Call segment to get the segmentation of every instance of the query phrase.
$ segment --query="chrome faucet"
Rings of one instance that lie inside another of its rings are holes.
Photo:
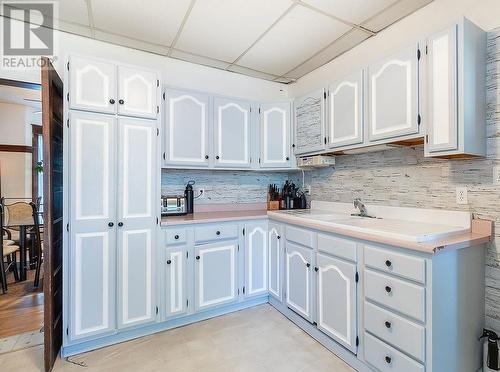
[[[367,211],[365,205],[362,203],[360,198],[356,198],[355,200],[354,198],[354,208],[359,209],[359,213],[352,213],[351,216],[365,217],[370,218],[375,218],[374,216],[370,216]]]

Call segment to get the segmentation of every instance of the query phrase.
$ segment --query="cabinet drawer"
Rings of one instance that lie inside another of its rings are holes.
[[[425,283],[425,260],[422,258],[391,251],[387,249],[382,249],[370,246],[365,246],[364,250],[365,264],[366,266],[405,278],[413,280],[421,283]]]
[[[357,261],[356,248],[356,244],[354,241],[320,233],[318,236],[318,249],[319,251],[351,261],[355,262]]]
[[[166,234],[166,245],[170,245],[184,243],[186,242],[186,229],[182,228],[173,228],[171,229],[167,229]]]
[[[423,365],[415,361],[402,353],[391,347],[375,337],[365,332],[365,350],[364,352],[366,361],[379,370],[383,372],[424,372],[425,369]]]
[[[422,362],[425,362],[425,328],[406,319],[381,308],[371,303],[365,302],[365,329],[379,338],[397,347]]]
[[[213,225],[198,227],[195,228],[195,242],[198,242],[214,240],[219,240],[233,238],[238,238],[238,224],[222,224],[220,225]]]
[[[402,280],[391,277],[387,275],[377,273],[370,270],[365,270],[365,296],[369,299],[384,305],[401,313],[423,322],[425,321],[425,289],[415,284],[409,283]]]
[[[286,240],[297,243],[310,248],[314,248],[314,232],[307,230],[290,226],[286,226],[285,234],[286,236]]]

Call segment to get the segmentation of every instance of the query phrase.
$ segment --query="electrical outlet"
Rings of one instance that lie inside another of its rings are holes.
[[[493,184],[496,185],[500,185],[500,165],[497,165],[493,167]]]
[[[456,187],[456,203],[460,205],[464,205],[468,204],[467,191],[467,187],[463,186],[465,187]]]

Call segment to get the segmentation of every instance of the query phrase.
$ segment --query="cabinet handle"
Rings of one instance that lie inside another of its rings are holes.
[[[385,289],[387,293],[391,293],[392,289],[390,286],[385,286]]]
[[[169,258],[169,261],[168,259],[166,263],[169,265],[171,264],[171,260]]]
[[[216,159],[219,160],[219,156],[217,154]]]
[[[120,102],[118,103],[123,105],[124,104],[124,100],[122,99],[121,99],[117,102]]]
[[[200,256],[198,256],[200,255],[196,256],[196,260],[200,260]]]
[[[180,239],[179,238],[179,235],[175,235],[174,238],[176,240]]]
[[[205,159],[207,159],[208,161],[209,157],[208,155],[207,155],[205,155]]]
[[[217,236],[220,235],[220,231],[216,231],[216,234]]]
[[[388,268],[390,268],[392,266],[392,262],[390,260],[386,260],[385,263]]]
[[[313,269],[317,272],[320,270],[318,269],[320,268],[316,267]]]
[[[297,146],[294,144],[292,144],[292,148],[295,148]]]
[[[289,161],[289,157],[287,155],[286,160],[287,161]]]
[[[110,104],[115,104],[115,100],[111,98],[109,101]]]
[[[306,267],[308,268],[312,265],[310,263],[306,263]]]
[[[385,323],[384,323],[386,327],[386,328],[390,329],[392,325],[390,321],[385,321]]]
[[[113,222],[109,222],[108,225],[109,227],[113,227],[114,225],[114,223]]]
[[[281,236],[278,235],[277,238],[278,240],[281,239]]]
[[[387,364],[391,364],[392,358],[390,356],[386,355],[384,359],[385,359],[385,361]]]
[[[123,225],[123,222],[119,222],[118,225],[120,227],[124,226]]]

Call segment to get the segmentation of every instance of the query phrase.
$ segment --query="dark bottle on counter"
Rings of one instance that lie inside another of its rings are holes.
[[[186,211],[188,214],[192,214],[194,210],[194,195],[193,186],[195,182],[196,181],[192,180],[187,183],[187,184],[184,195],[186,200]]]

